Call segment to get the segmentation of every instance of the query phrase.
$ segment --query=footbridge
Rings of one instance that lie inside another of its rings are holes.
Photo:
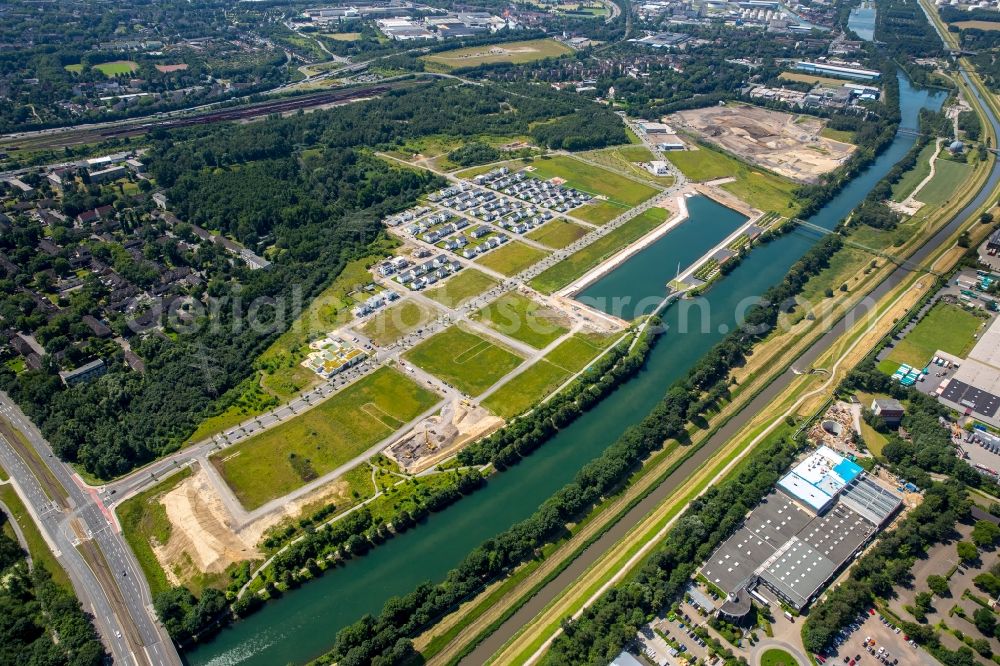
[[[902,258],[882,250],[870,247],[852,240],[848,237],[835,231],[798,218],[791,218],[790,222],[825,235],[836,234],[840,236],[844,244],[861,250],[873,255],[884,258],[899,267],[912,272],[924,272],[939,277],[943,275],[931,269],[920,265],[908,259]]]

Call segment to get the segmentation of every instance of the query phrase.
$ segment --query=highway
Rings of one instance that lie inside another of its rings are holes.
[[[83,488],[71,468],[57,459],[48,444],[35,427],[6,394],[0,392],[0,464],[10,475],[11,481],[58,560],[66,570],[85,609],[93,615],[95,624],[116,664],[129,665],[180,665],[180,658],[166,632],[153,617],[149,588],[131,552],[109,519],[110,515],[95,492]]]
[[[659,504],[667,500],[681,482],[710,461],[712,455],[740,430],[745,421],[739,414],[761,414],[791,383],[796,375],[790,371],[792,364],[800,368],[807,368],[845,334],[851,324],[864,319],[874,304],[902,283],[914,271],[911,267],[920,265],[964,224],[969,222],[993,194],[1000,182],[1000,160],[996,160],[987,181],[973,200],[954,216],[901,266],[894,271],[818,340],[797,358],[791,359],[789,369],[777,378],[706,441],[704,445],[586,549],[557,576],[542,588],[484,640],[459,663],[468,665],[485,663],[524,626],[530,623],[552,600],[569,587],[605,552],[618,545],[627,532]],[[996,136],[1000,136],[1000,123],[967,75],[963,72],[963,77],[986,115]]]

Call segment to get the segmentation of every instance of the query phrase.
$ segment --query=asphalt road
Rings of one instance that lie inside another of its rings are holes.
[[[85,609],[93,615],[95,624],[116,664],[180,665],[179,655],[163,629],[152,617],[150,591],[132,554],[109,520],[95,493],[84,491],[74,480],[72,470],[54,456],[48,444],[33,425],[7,395],[0,391],[0,416],[20,432],[51,472],[51,478],[47,482],[38,478],[37,469],[32,468],[29,454],[19,453],[18,443],[0,434],[0,463],[9,474],[21,498],[61,564],[66,570]],[[42,488],[49,488],[57,497],[50,497]],[[58,485],[52,486],[52,477]]]
[[[745,421],[739,414],[758,414],[788,386],[795,376],[792,372],[786,371],[762,391],[738,414],[733,417],[684,463],[617,522],[568,566],[473,650],[460,663],[467,666],[486,663],[489,658],[540,612],[563,590],[570,586],[592,563],[624,537],[626,533],[656,506],[667,499],[679,483],[705,464],[719,448],[737,433]],[[995,164],[986,184],[975,198],[911,256],[910,260],[893,272],[843,318],[792,363],[798,367],[807,368],[840,337],[844,334],[851,323],[865,317],[873,304],[901,283],[912,271],[910,267],[921,264],[985,203],[1000,180],[1000,159]],[[962,75],[975,93],[996,134],[1000,137],[1000,124],[969,79],[967,74]]]

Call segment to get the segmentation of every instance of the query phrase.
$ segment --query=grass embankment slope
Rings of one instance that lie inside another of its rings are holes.
[[[286,494],[348,462],[435,405],[440,399],[437,394],[423,388],[395,369],[383,367],[342,390],[313,408],[242,443],[229,447],[210,458],[245,508],[252,509]]]

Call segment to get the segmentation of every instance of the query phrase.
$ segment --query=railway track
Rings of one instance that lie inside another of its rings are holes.
[[[231,108],[188,117],[174,118],[106,129],[100,132],[101,137],[108,138],[141,134],[157,129],[173,129],[219,122],[241,120],[315,107],[333,103],[349,101],[384,94],[394,87],[389,85],[380,85],[366,88],[333,91],[306,96],[263,103],[252,106]]]

